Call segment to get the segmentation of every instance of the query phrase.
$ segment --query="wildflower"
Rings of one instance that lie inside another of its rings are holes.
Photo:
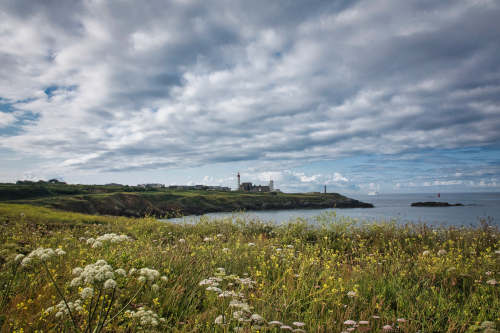
[[[295,247],[292,245],[287,245],[286,247],[289,249],[293,249]]]
[[[88,245],[92,245],[95,241],[95,239],[91,237],[92,238],[88,238],[86,242]]]
[[[158,278],[159,278],[160,275],[158,271],[153,269],[146,268],[142,268],[138,271],[140,275],[145,277],[148,281],[153,281]]]
[[[359,325],[369,325],[369,321],[368,321],[362,320],[364,321],[359,321]]]
[[[21,265],[25,267],[29,265],[30,265],[31,261],[32,263],[32,258],[26,257],[21,261]]]
[[[153,284],[151,287],[151,290],[155,293],[157,293],[159,289],[159,286],[157,284]]]
[[[83,283],[83,281],[81,277],[77,277],[71,280],[73,281],[70,282],[70,286],[73,287],[81,286]]]
[[[493,272],[489,271],[488,271],[484,274],[488,276],[489,276],[493,274]]]
[[[215,324],[224,324],[224,317],[223,315],[219,315],[214,321]]]
[[[292,324],[297,327],[304,327],[305,325],[305,323],[301,322],[293,322]]]
[[[398,318],[397,321],[399,323],[405,323],[406,321],[406,319],[402,318]]]
[[[94,289],[90,287],[85,287],[80,293],[80,295],[82,299],[86,299],[92,297],[94,292]]]
[[[236,297],[240,296],[233,291],[224,291],[218,295],[219,298]]]
[[[250,247],[254,247],[256,244],[252,242],[249,242],[247,245]]]
[[[15,262],[18,262],[22,260],[22,259],[26,256],[22,254],[18,254],[14,259]]]
[[[383,331],[392,331],[393,329],[394,328],[390,325],[385,325],[382,327]]]
[[[490,285],[496,285],[498,282],[494,279],[489,279],[491,280],[487,280],[486,283]]]
[[[279,321],[270,321],[268,324],[268,325],[273,326],[283,326],[283,323]]]
[[[128,274],[129,276],[134,274],[137,270],[135,268],[131,268],[133,269],[130,269]]]
[[[56,250],[55,248],[55,253],[59,256],[65,255],[66,253],[66,252],[59,248],[57,248]]]
[[[352,320],[346,320],[345,322],[344,320],[344,325],[356,325],[356,321]]]
[[[224,235],[220,233],[216,235],[217,238],[221,238],[225,236]]]
[[[282,325],[280,328],[280,329],[285,330],[293,331],[293,328],[287,325]]]
[[[105,281],[104,285],[104,289],[112,289],[116,288],[117,283],[116,282],[116,281],[112,279],[109,279]]]
[[[185,243],[186,241],[186,240],[181,238],[181,239],[178,240],[179,243]]]
[[[447,254],[447,251],[443,249],[442,249],[440,250],[439,250],[437,254],[439,255],[437,256],[443,256]]]
[[[133,318],[138,320],[139,324],[144,328],[149,327],[153,328],[158,326],[160,322],[161,323],[165,323],[165,319],[160,317],[155,313],[151,310],[147,310],[143,307],[140,307],[137,312],[129,311],[127,313],[128,315]]]
[[[102,247],[102,243],[99,241],[95,241],[94,243],[93,241],[92,248],[97,248]]]
[[[298,328],[295,329],[294,328],[292,332],[299,333],[306,333],[306,331],[302,329]]]
[[[161,275],[161,280],[165,282],[169,281],[168,280],[168,278],[167,277],[163,275],[162,277]]]
[[[210,237],[206,237],[202,240],[205,242],[211,242],[212,240],[212,238]]]
[[[428,250],[426,250],[422,252],[422,256],[426,256],[430,255],[430,251]]]
[[[121,275],[125,277],[127,274],[125,270],[121,268],[117,269],[116,268],[115,273],[117,273],[119,275]]]
[[[358,294],[354,291],[349,291],[347,294],[347,296],[352,297],[356,297],[357,295]]]
[[[214,286],[210,286],[205,289],[208,291],[212,291],[218,293],[222,293],[222,290],[219,288]]]
[[[252,322],[259,323],[264,323],[265,321],[263,317],[258,314],[254,313],[255,314],[252,314],[250,318]]]
[[[230,249],[228,248],[224,248],[221,250],[225,253],[226,253],[230,252]]]
[[[380,316],[376,315],[373,315],[372,318],[375,319],[380,319]]]
[[[226,272],[224,268],[220,267],[216,269],[217,273],[224,275],[226,274]]]
[[[72,274],[75,275],[80,275],[83,271],[84,270],[80,267],[76,267],[72,270]]]

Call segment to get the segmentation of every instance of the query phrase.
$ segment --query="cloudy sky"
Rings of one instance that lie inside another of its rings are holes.
[[[496,0],[415,0],[305,1],[231,0],[209,1],[182,0],[168,1],[85,0],[49,1],[0,0],[0,182],[10,182],[20,179],[45,179],[57,177],[72,183],[142,183],[235,185],[238,170],[244,180],[263,184],[274,178],[276,186],[286,191],[318,191],[326,183],[329,190],[343,193],[402,192],[500,191],[500,2]]]

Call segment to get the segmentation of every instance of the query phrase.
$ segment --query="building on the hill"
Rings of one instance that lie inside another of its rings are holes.
[[[250,182],[245,182],[241,183],[240,173],[238,172],[237,176],[238,182],[238,189],[239,191],[248,192],[271,192],[275,191],[274,188],[274,184],[273,180],[270,180],[269,185],[255,185]]]

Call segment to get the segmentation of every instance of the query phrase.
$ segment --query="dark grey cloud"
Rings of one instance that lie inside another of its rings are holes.
[[[0,98],[18,111],[36,114],[36,122],[19,123],[19,131],[6,137],[0,145],[13,150],[59,160],[63,167],[109,171],[247,161],[290,163],[335,159],[355,154],[394,154],[475,146],[492,147],[500,143],[500,28],[500,3],[486,0],[437,1],[279,1],[270,3],[266,1],[150,1],[140,4],[130,1],[32,1],[0,1]],[[17,120],[0,110],[0,127],[15,124]]]

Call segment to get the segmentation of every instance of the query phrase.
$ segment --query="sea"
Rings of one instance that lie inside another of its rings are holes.
[[[276,224],[281,224],[296,220],[299,218],[313,224],[317,221],[317,217],[327,214],[339,220],[346,218],[351,218],[363,223],[378,222],[394,222],[399,224],[416,223],[424,223],[430,226],[478,226],[485,222],[494,226],[500,227],[500,193],[440,193],[439,198],[436,193],[389,194],[363,195],[353,195],[349,197],[365,202],[372,203],[375,208],[311,209],[279,210],[249,211],[240,213],[225,212],[204,214],[205,218],[215,219],[242,216],[251,219],[255,219]],[[447,202],[451,204],[460,203],[465,206],[449,207],[411,207],[411,203],[421,201],[434,201]],[[169,220],[167,221],[182,223],[196,223],[202,217],[193,215]]]

